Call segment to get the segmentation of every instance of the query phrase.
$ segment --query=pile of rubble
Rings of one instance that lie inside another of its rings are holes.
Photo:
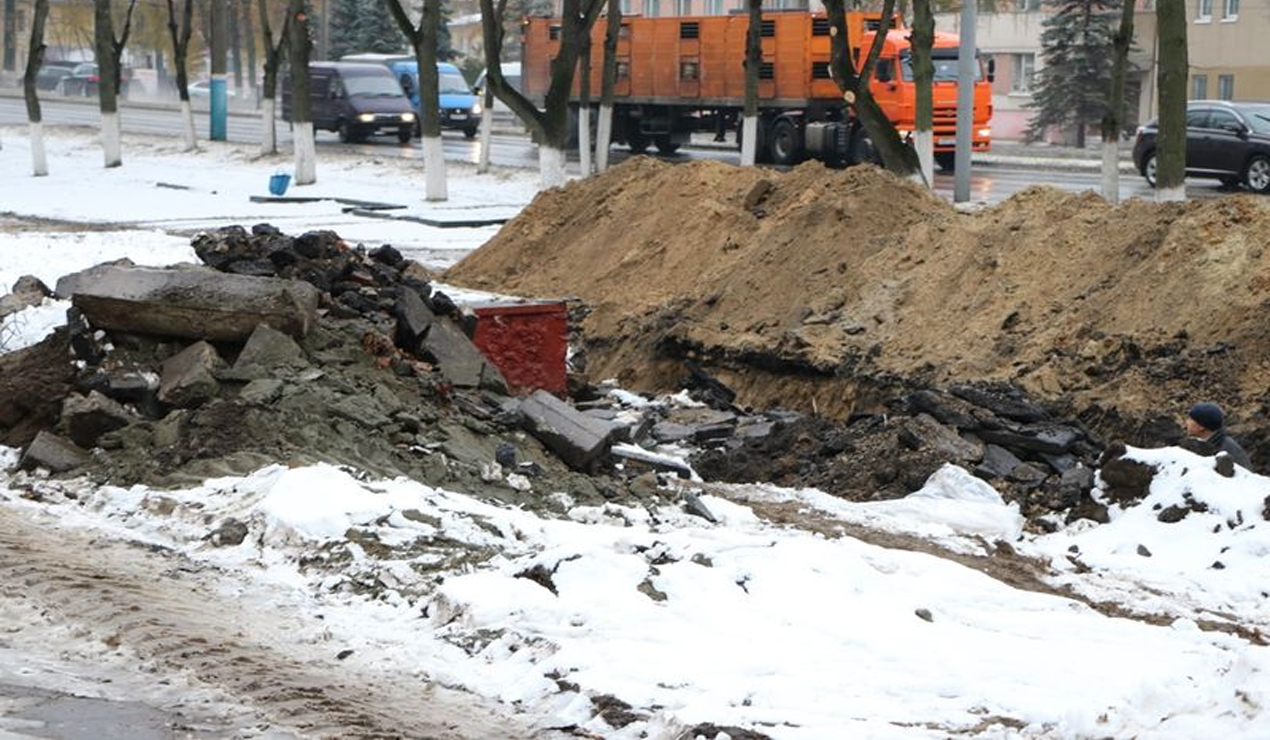
[[[569,394],[508,383],[504,356],[488,357],[474,341],[482,319],[436,287],[427,271],[389,247],[351,247],[330,231],[291,237],[266,224],[249,231],[235,226],[197,236],[192,244],[204,267],[141,268],[125,263],[103,264],[60,280],[53,293],[70,301],[68,326],[34,347],[0,356],[0,443],[23,448],[22,467],[90,475],[115,484],[185,485],[213,475],[244,474],[270,462],[347,464],[374,475],[404,477],[545,510],[562,502],[544,494],[565,493],[572,502],[631,496],[666,496],[670,477],[810,486],[853,500],[901,497],[915,490],[946,461],[960,464],[991,483],[1041,526],[1051,527],[1061,516],[1105,516],[1088,496],[1104,441],[1079,419],[1065,418],[1063,406],[1041,404],[1007,383],[961,383],[944,389],[895,383],[893,393],[845,421],[783,408],[755,409],[738,405],[736,392],[690,359],[681,365],[684,394],[651,401],[603,384],[586,384],[573,375]],[[49,290],[25,277],[7,300],[10,310],[42,300]],[[657,453],[664,445],[679,450],[678,457]]]

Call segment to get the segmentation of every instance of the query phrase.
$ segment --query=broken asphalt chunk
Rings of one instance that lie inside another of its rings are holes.
[[[609,423],[586,415],[546,391],[537,390],[520,404],[526,430],[556,454],[563,461],[576,470],[586,470],[609,450],[612,427]]]
[[[99,265],[59,279],[56,290],[58,297],[69,298],[93,327],[165,336],[226,341],[245,341],[262,322],[290,336],[305,336],[316,320],[319,292],[314,286],[304,281],[234,275],[204,268],[168,269]]]
[[[47,431],[40,431],[21,456],[18,467],[23,470],[31,470],[37,468],[43,468],[55,473],[64,472],[82,466],[90,460],[89,453],[69,440]]]

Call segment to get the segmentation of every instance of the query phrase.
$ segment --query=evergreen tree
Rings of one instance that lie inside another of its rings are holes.
[[[336,0],[330,5],[329,36],[327,56],[332,60],[339,60],[343,55],[363,51],[360,47],[361,40],[356,33],[363,0]]]
[[[1032,100],[1028,107],[1036,110],[1026,135],[1029,140],[1040,139],[1048,127],[1066,128],[1074,127],[1077,146],[1084,147],[1087,127],[1101,120],[1108,101],[1111,71],[1108,60],[1112,59],[1114,27],[1121,5],[1117,0],[1047,0],[1046,6],[1055,11],[1044,20],[1041,38],[1043,68],[1038,72]]]
[[[332,7],[329,35],[329,59],[337,59],[346,54],[371,52],[376,53],[409,53],[407,42],[387,9],[380,0],[336,0]]]

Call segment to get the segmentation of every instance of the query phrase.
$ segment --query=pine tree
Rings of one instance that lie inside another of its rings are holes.
[[[387,8],[381,0],[361,0],[362,12],[360,16],[357,32],[361,47],[358,51],[380,53],[411,53],[408,42]]]
[[[343,55],[365,51],[360,48],[361,40],[358,35],[357,29],[363,0],[335,0],[330,9],[328,59],[339,60]]]
[[[1032,100],[1028,107],[1036,110],[1026,135],[1029,140],[1038,140],[1050,126],[1062,129],[1074,127],[1077,146],[1084,148],[1087,127],[1100,121],[1108,102],[1111,69],[1108,60],[1112,57],[1114,28],[1120,7],[1118,0],[1048,0],[1045,5],[1055,11],[1043,21],[1041,44],[1044,67],[1038,72]]]

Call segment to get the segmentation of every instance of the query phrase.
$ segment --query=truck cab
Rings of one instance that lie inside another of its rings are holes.
[[[474,138],[478,130],[482,111],[480,100],[457,67],[451,63],[438,62],[438,107],[442,130],[461,130],[466,138]],[[415,109],[419,111],[419,80],[417,60],[412,55],[361,53],[342,56],[340,61],[379,64],[387,67],[396,79],[404,95],[408,97]]]

